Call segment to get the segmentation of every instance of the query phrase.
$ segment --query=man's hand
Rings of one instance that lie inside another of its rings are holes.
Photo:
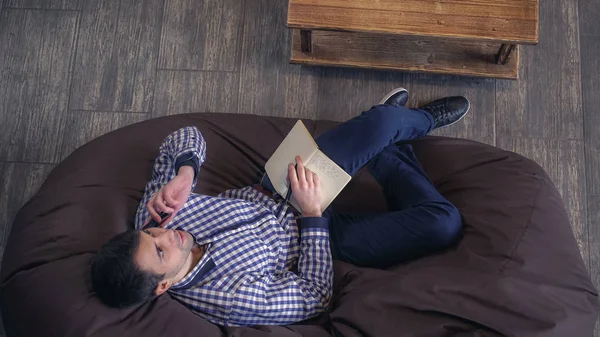
[[[299,155],[296,158],[297,167],[293,164],[289,164],[288,169],[288,178],[290,182],[293,196],[300,208],[303,217],[322,217],[321,206],[321,186],[318,176],[313,172],[304,167],[302,160]]]
[[[157,192],[152,197],[148,203],[147,208],[152,218],[158,222],[162,222],[159,212],[169,213],[171,215],[161,223],[161,227],[164,227],[186,203],[191,193],[191,187],[193,183],[195,173],[193,168],[189,166],[181,166],[177,175]]]

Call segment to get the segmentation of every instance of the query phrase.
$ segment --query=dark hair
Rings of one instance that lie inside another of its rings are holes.
[[[94,258],[91,267],[91,277],[93,289],[103,303],[111,307],[122,308],[143,302],[154,297],[156,288],[159,283],[164,277],[164,275],[157,275],[140,269],[135,261],[135,255],[138,249],[140,242],[140,231],[129,230],[114,237],[102,246]]]

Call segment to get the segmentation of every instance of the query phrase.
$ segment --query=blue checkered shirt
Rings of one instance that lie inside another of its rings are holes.
[[[198,315],[213,323],[225,326],[273,325],[291,324],[317,315],[325,311],[331,298],[333,277],[332,261],[329,243],[328,223],[325,218],[303,218],[300,231],[294,215],[281,198],[274,199],[251,187],[225,191],[216,197],[192,193],[188,201],[167,226],[188,232],[194,236],[197,244],[205,247],[204,255],[190,273],[168,290],[171,295]],[[136,229],[140,229],[149,217],[146,206],[151,196],[174,177],[180,166],[189,165],[196,168],[196,177],[206,156],[206,142],[196,127],[185,127],[169,135],[161,145],[159,155],[155,160],[152,177],[147,185],[135,218]]]

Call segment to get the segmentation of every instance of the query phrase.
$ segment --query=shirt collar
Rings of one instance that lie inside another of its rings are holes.
[[[203,256],[191,272],[186,275],[183,279],[172,285],[171,289],[178,290],[187,289],[195,285],[207,275],[215,266],[215,264],[211,256],[210,249],[211,245],[207,244]]]

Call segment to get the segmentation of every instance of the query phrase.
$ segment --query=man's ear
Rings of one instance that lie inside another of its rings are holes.
[[[162,280],[157,286],[155,292],[156,295],[159,296],[163,294],[165,292],[171,287],[172,283],[172,281],[170,280]]]

